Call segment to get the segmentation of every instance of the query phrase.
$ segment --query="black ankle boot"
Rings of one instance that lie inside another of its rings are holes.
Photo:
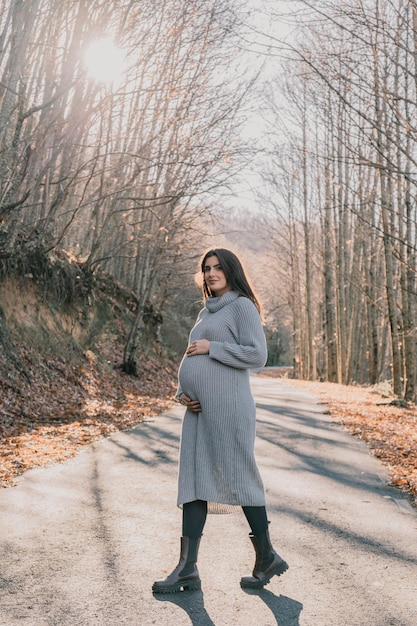
[[[166,579],[155,581],[151,590],[155,593],[172,593],[180,591],[181,589],[188,590],[197,590],[201,589],[201,582],[196,564],[197,560],[200,538],[195,539],[187,537],[181,537],[181,550],[179,563],[170,575]]]
[[[267,584],[274,575],[278,576],[285,572],[288,568],[288,564],[276,553],[271,543],[268,530],[263,533],[258,535],[249,535],[255,549],[256,555],[256,560],[252,576],[246,576],[242,577],[240,583],[242,588],[258,589]]]

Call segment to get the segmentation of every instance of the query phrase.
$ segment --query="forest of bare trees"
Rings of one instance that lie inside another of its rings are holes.
[[[0,7],[0,256],[4,269],[23,262],[59,249],[67,252],[88,271],[103,270],[136,294],[137,304],[136,319],[125,347],[124,368],[135,373],[137,352],[143,347],[143,319],[152,314],[157,319],[176,278],[187,269],[187,261],[195,255],[194,243],[199,238],[194,226],[210,209],[210,197],[228,181],[246,158],[244,146],[239,139],[240,109],[251,84],[253,72],[242,71],[236,59],[239,18],[235,2],[220,0],[156,0],[104,2],[100,0],[36,0],[1,0]],[[126,60],[116,81],[99,80],[86,68],[85,57],[91,43],[106,38],[112,40]]]
[[[390,379],[396,396],[415,401],[417,360],[416,328],[417,130],[417,3],[412,0],[343,0],[339,2],[302,0],[291,4],[285,19],[294,27],[293,37],[285,41],[274,35],[269,35],[267,51],[281,67],[278,77],[270,81],[267,102],[270,113],[270,130],[264,166],[263,204],[268,206],[268,219],[273,226],[273,247],[286,289],[280,297],[291,309],[295,364],[300,377],[338,382],[375,384]],[[278,24],[282,16],[274,14]]]
[[[415,401],[417,378],[416,284],[417,86],[417,3],[413,0],[300,0],[286,3],[264,1],[263,24],[269,23],[268,33],[248,27],[244,4],[235,0],[118,0],[110,3],[99,0],[0,0],[0,272],[29,269],[57,250],[75,260],[87,272],[104,271],[136,295],[136,317],[125,347],[124,370],[137,374],[137,356],[146,346],[146,319],[158,325],[167,305],[183,314],[184,302],[193,302],[195,291],[184,297],[203,244],[210,239],[212,217],[234,236],[220,235],[214,241],[232,245],[257,266],[254,276],[265,304],[273,362],[291,354],[298,377],[346,383],[375,384],[389,380],[397,397]],[[256,213],[227,222],[220,198],[229,196],[240,171],[248,164],[262,176]],[[118,76],[111,80],[98,79],[84,61],[90,44],[105,38],[113,40],[124,59]],[[255,92],[263,99],[254,101],[266,130],[262,157],[241,137]],[[283,36],[283,23],[293,34]],[[282,348],[291,335],[291,348]],[[268,72],[260,72],[265,59]]]

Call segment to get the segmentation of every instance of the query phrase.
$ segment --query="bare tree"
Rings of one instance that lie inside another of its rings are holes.
[[[392,377],[395,394],[408,400],[415,399],[416,372],[415,289],[417,130],[414,122],[416,105],[415,56],[416,9],[414,1],[397,0],[381,4],[379,0],[317,3],[305,0],[297,3],[300,38],[287,43],[286,73],[291,75],[293,93],[298,93],[298,102],[306,102],[307,120],[300,118],[291,95],[292,108],[282,111],[272,110],[281,127],[286,114],[288,131],[281,144],[281,150],[295,141],[312,160],[303,163],[303,175],[299,181],[299,213],[307,207],[310,217],[309,231],[314,232],[314,215],[321,216],[322,242],[322,261],[317,269],[308,254],[305,264],[314,270],[312,281],[322,286],[323,306],[316,309],[316,327],[323,314],[325,342],[316,342],[316,348],[324,351],[324,357],[317,353],[317,363],[327,363],[324,377],[341,382],[357,381],[374,383],[387,376]],[[283,43],[269,36],[269,53],[283,59]],[[303,341],[309,343],[311,334],[306,325]],[[280,167],[290,173],[293,164],[284,162]],[[275,89],[275,96],[281,98],[286,94]],[[271,159],[269,169],[277,165]],[[287,204],[288,215],[294,210]]]
[[[239,141],[241,109],[254,77],[236,62],[236,31],[239,27],[238,4],[231,0],[195,0],[185,3],[181,0],[145,0],[140,3],[104,3],[98,0],[64,3],[57,0],[42,0],[29,6],[21,1],[5,1],[0,19],[0,38],[4,49],[0,64],[0,257],[6,259],[38,249],[66,249],[85,265],[86,271],[105,270],[135,292],[137,303],[137,315],[125,348],[125,369],[137,373],[137,353],[147,345],[146,323],[152,310],[155,320],[160,319],[168,284],[172,279],[172,264],[185,249],[188,230],[207,208],[212,195],[240,170],[245,148]],[[104,35],[112,37],[126,56],[126,66],[115,83],[103,84],[88,74],[82,58],[90,43]]]

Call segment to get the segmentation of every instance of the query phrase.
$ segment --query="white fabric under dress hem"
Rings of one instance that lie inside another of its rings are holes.
[[[221,503],[211,502],[207,502],[207,514],[232,514],[238,512],[242,510],[242,506],[238,505],[233,505]],[[178,504],[178,508],[183,509],[183,504]]]

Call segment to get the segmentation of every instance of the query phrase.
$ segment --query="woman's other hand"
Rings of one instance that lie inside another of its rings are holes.
[[[186,395],[187,394],[182,393],[179,398],[179,402],[183,405],[189,410],[196,413],[200,413],[201,411],[201,406],[199,401],[197,400],[193,400]]]
[[[191,342],[186,351],[186,355],[189,356],[208,354],[210,350],[210,341],[205,339],[202,339]]]

